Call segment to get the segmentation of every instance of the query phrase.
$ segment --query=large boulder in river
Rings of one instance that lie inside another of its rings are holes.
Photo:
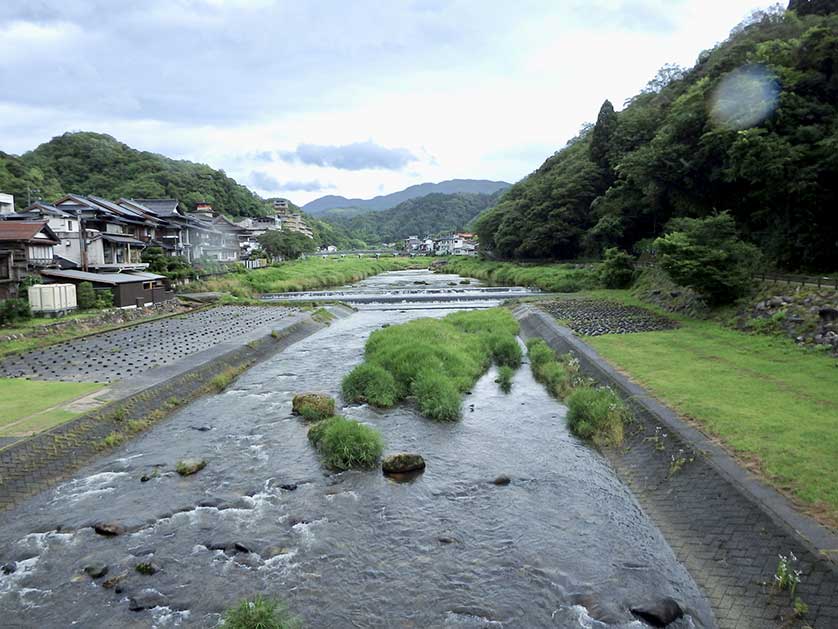
[[[205,460],[196,458],[189,458],[178,461],[176,465],[176,472],[182,476],[187,476],[192,475],[203,469],[207,463]]]
[[[327,395],[318,393],[305,393],[295,395],[292,402],[292,413],[299,415],[309,421],[318,421],[335,415],[335,400]]]
[[[120,524],[112,522],[102,522],[94,525],[94,530],[97,534],[105,536],[117,536],[126,532],[126,528]]]
[[[424,470],[425,466],[425,461],[421,455],[409,453],[397,453],[399,454],[390,455],[384,458],[382,462],[382,469],[385,474],[402,474]]]
[[[646,605],[630,608],[632,614],[641,620],[654,627],[665,627],[669,625],[679,618],[683,617],[684,613],[678,602],[669,597],[665,597]]]

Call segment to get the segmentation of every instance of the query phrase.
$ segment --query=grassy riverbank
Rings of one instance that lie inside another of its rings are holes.
[[[487,261],[475,258],[449,257],[445,266],[441,268],[441,272],[454,273],[482,280],[490,284],[507,285],[533,286],[549,292],[576,292],[582,290],[595,288],[598,284],[596,267],[576,264],[525,264]]]
[[[230,274],[190,284],[187,292],[223,292],[239,297],[251,297],[263,293],[274,293],[315,290],[339,286],[359,281],[371,276],[390,271],[427,268],[433,259],[427,258],[388,257],[379,259],[371,258],[325,258],[313,257],[307,259],[282,263],[265,269]]]
[[[679,413],[725,444],[744,464],[758,471],[777,487],[787,492],[825,522],[838,525],[838,467],[834,464],[838,446],[838,369],[834,358],[800,348],[786,339],[746,334],[725,328],[714,322],[682,319],[682,327],[676,330],[590,337],[584,339],[607,359]]]
[[[80,414],[62,408],[63,404],[103,388],[104,385],[90,383],[30,381],[20,378],[0,378],[0,437],[19,436],[41,431],[69,420]]]

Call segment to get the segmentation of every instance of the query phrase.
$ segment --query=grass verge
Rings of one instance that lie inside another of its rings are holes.
[[[221,626],[225,629],[298,629],[302,626],[301,622],[290,614],[283,603],[261,596],[256,596],[255,598],[241,601],[238,605],[227,610],[224,615]]]
[[[460,417],[461,396],[487,370],[493,359],[500,364],[514,367],[521,363],[521,351],[516,340],[519,325],[506,309],[454,313],[442,319],[421,319],[377,330],[370,335],[365,348],[365,362],[347,375],[343,382],[343,394],[348,402],[366,402],[383,407],[388,407],[411,396],[415,397],[420,413],[432,419],[450,421]]]
[[[384,444],[380,434],[375,428],[340,416],[335,416],[318,422],[309,429],[308,436],[310,441],[320,452],[327,467],[337,470],[360,469],[370,469],[376,465],[383,451]]]
[[[678,330],[620,335],[605,335],[586,339],[600,354],[677,412],[723,442],[743,464],[761,472],[775,487],[788,493],[828,525],[838,525],[838,467],[834,464],[838,445],[838,367],[834,358],[807,351],[784,339],[745,334],[727,329],[714,322],[686,320]]]
[[[441,272],[454,273],[479,279],[495,285],[510,285],[533,286],[549,292],[576,292],[581,290],[595,288],[599,282],[596,267],[573,264],[525,264],[506,262],[495,262],[471,258],[459,258],[449,260],[447,265],[440,268]]]
[[[81,414],[72,412],[56,407],[103,388],[103,384],[89,383],[41,381],[28,380],[20,378],[0,378],[0,436],[21,436],[41,431],[69,420]]]

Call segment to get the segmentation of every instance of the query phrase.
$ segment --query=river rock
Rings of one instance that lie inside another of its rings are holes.
[[[120,574],[112,576],[102,582],[102,587],[106,589],[114,589],[118,594],[121,590],[120,583],[126,578],[127,574],[124,572]]]
[[[101,523],[94,524],[94,530],[97,534],[105,536],[116,536],[124,534],[126,530],[124,526],[120,524],[112,522],[105,522]]]
[[[288,548],[274,545],[275,546],[269,546],[263,550],[260,554],[265,560],[273,558],[279,556],[288,554],[290,552]]]
[[[390,455],[384,458],[382,462],[382,469],[385,474],[400,474],[419,471],[425,469],[425,461],[421,455],[409,453],[397,453],[399,454]]]
[[[12,574],[17,571],[17,566],[16,562],[12,561],[4,564],[0,567],[0,571],[4,575],[8,575]]]
[[[684,613],[678,602],[670,597],[665,597],[646,605],[630,608],[631,613],[648,624],[654,627],[665,627],[682,617]]]
[[[129,610],[134,611],[140,611],[160,606],[165,606],[167,602],[167,597],[160,593],[154,590],[144,590],[129,599]]]
[[[176,470],[181,476],[187,476],[192,475],[205,468],[207,463],[204,459],[192,458],[177,461]]]
[[[505,486],[510,484],[511,480],[509,476],[505,475],[500,475],[492,481],[494,485],[501,486]]]
[[[106,564],[99,562],[87,565],[83,568],[84,572],[93,579],[97,579],[105,575],[108,571],[108,567]]]
[[[298,485],[294,483],[289,483],[291,484],[284,484],[280,485],[280,488],[287,491],[295,491],[298,487]]]
[[[296,394],[292,401],[292,413],[296,415],[302,415],[306,420],[315,421],[327,418],[335,415],[335,400],[324,394],[310,393]]]

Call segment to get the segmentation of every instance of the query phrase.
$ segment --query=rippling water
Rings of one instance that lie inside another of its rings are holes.
[[[643,627],[628,614],[627,607],[667,594],[685,603],[692,615],[675,626],[713,626],[708,604],[660,535],[602,457],[567,433],[563,408],[533,381],[527,364],[517,373],[511,395],[499,393],[492,369],[465,398],[463,420],[449,425],[427,421],[407,405],[386,412],[352,405],[340,412],[378,427],[390,451],[416,451],[426,457],[427,471],[410,483],[396,483],[375,472],[327,473],[306,440],[306,425],[290,415],[292,395],[311,389],[337,395],[342,376],[361,360],[365,338],[376,328],[422,316],[444,316],[446,310],[361,311],[335,323],[247,372],[226,392],[196,401],[132,443],[78,473],[75,478],[0,516],[0,562],[18,561],[16,573],[0,577],[0,603],[5,627],[212,627],[223,610],[243,597],[260,593],[282,597],[309,627]],[[101,587],[81,571],[93,561],[109,565],[108,577],[125,573],[122,595]],[[129,612],[128,597],[149,589],[166,597],[154,610]],[[209,465],[195,476],[180,478],[173,471],[175,461],[188,456],[206,457]],[[99,521],[119,521],[132,532],[111,539],[97,535],[89,525]],[[147,577],[133,571],[138,561],[153,561],[162,571]],[[402,273],[365,282],[412,281]],[[507,487],[490,482],[501,473],[513,479]]]

